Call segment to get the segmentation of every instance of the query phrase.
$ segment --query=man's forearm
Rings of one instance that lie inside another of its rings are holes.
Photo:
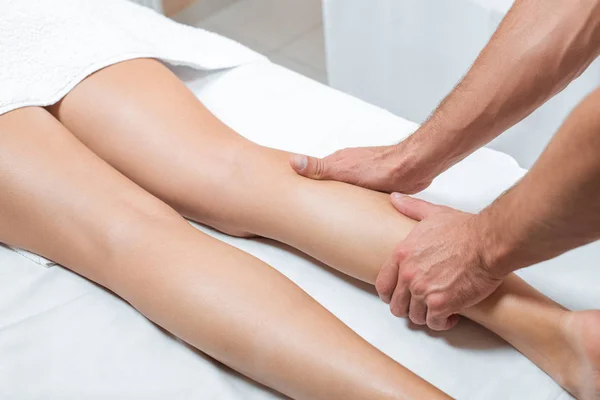
[[[436,173],[440,173],[524,118],[579,76],[596,57],[600,47],[600,2],[596,0],[517,0],[466,76],[442,103],[418,132],[410,139],[420,151],[425,152],[430,161],[439,165]]]
[[[597,89],[576,108],[560,129],[531,171],[515,186],[478,216],[484,243],[487,265],[501,276],[513,271],[554,257],[574,248],[600,239],[600,89]]]

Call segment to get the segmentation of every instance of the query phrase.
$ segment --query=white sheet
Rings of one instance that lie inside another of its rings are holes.
[[[279,398],[276,394],[249,381],[181,343],[152,324],[121,300],[95,285],[58,266],[44,268],[8,249],[0,248],[0,399],[240,399],[263,400]],[[508,345],[482,328],[466,321],[451,332],[439,334],[411,328],[406,321],[393,318],[368,286],[344,276],[287,247],[265,240],[235,239],[201,228],[211,234],[257,256],[288,276],[362,336],[389,355],[453,396],[462,399],[564,399],[571,398],[540,370]],[[260,143],[283,149],[322,155],[344,146],[389,143],[410,134],[415,125],[272,64],[263,62],[205,76],[188,84],[197,95],[223,120],[244,135]],[[438,179],[421,197],[473,211],[486,205],[524,173],[509,156],[487,149],[482,149]],[[592,261],[598,259],[599,246],[593,245],[560,258],[544,268],[534,267],[522,274],[527,280],[567,306],[578,308],[600,307],[600,271]],[[196,74],[180,68],[178,72],[185,80]]]

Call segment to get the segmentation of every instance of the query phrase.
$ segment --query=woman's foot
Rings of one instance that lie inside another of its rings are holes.
[[[590,400],[600,400],[600,310],[594,310],[592,311],[580,311],[567,313],[563,322],[563,332],[567,341],[570,345],[574,357],[572,362],[564,365],[565,370],[561,378],[561,385],[579,399]]]

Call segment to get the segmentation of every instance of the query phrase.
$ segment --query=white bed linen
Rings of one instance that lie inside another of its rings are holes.
[[[265,57],[236,42],[214,33],[177,23],[148,8],[123,0],[0,0],[0,87],[0,114],[25,106],[47,106],[56,103],[88,76],[105,67],[134,58],[157,58],[175,65],[184,65],[203,70],[214,70],[237,66]]]
[[[151,323],[120,299],[80,277],[58,266],[45,268],[6,248],[0,248],[0,399],[237,399],[268,400],[281,396],[251,382],[178,341]],[[285,246],[266,240],[234,239],[202,227],[201,229],[260,258],[289,277],[362,336],[392,357],[453,396],[462,399],[564,399],[571,398],[548,377],[519,353],[486,330],[466,321],[448,333],[435,333],[409,326],[406,320],[394,319],[368,286],[344,276]],[[261,62],[214,74],[190,81],[197,73],[182,69],[177,72],[214,113],[240,133],[257,142],[283,149],[323,156],[339,147],[390,143],[409,134],[416,125],[268,62]],[[482,149],[439,178],[421,197],[473,211],[486,205],[525,173],[512,158],[492,150]],[[600,307],[600,270],[592,261],[598,259],[598,246],[592,245],[554,261],[544,268],[534,267],[521,274],[530,282],[567,306],[578,308]]]

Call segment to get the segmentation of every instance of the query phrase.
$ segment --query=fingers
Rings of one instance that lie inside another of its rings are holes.
[[[415,296],[411,296],[409,311],[409,317],[412,322],[418,325],[425,325],[427,317],[427,308],[422,298],[419,298]]]
[[[444,331],[454,328],[460,320],[460,316],[456,314],[448,315],[437,313],[432,310],[428,310],[426,303],[423,298],[412,295],[408,288],[402,287],[398,285],[395,290],[389,303],[391,313],[397,317],[404,317],[408,316],[411,321],[417,325],[426,325],[431,329],[437,331]]]
[[[392,296],[390,303],[390,310],[393,315],[397,317],[407,317],[409,313],[409,306],[411,299],[410,293],[407,287],[397,287]]]
[[[428,313],[426,320],[427,326],[431,329],[437,331],[443,331],[451,329],[457,325],[460,319],[459,315],[455,314],[448,316],[444,316],[436,315],[433,313]]]
[[[414,198],[397,193],[392,193],[391,200],[392,205],[401,213],[410,218],[420,221],[427,217],[444,209],[444,207],[432,204],[426,201]]]
[[[299,174],[306,177],[319,180],[324,179],[329,179],[329,168],[326,159],[316,158],[298,154],[293,154],[290,160],[290,166]]]
[[[449,304],[446,296],[442,294],[434,294],[428,296],[426,302],[428,309],[426,320],[426,324],[431,330],[442,331],[450,329],[458,323],[459,317],[460,316],[451,314],[448,310],[452,309],[451,304]]]
[[[398,265],[390,259],[382,268],[379,273],[376,280],[375,286],[378,294],[381,300],[387,304],[389,304],[395,289],[396,289],[398,278]]]
[[[400,271],[400,264],[402,260],[398,255],[392,259],[394,259],[394,263],[397,267],[398,272],[397,281],[390,303],[390,310],[393,315],[397,317],[407,317],[409,312],[409,307],[411,298],[411,294],[408,287],[405,273]],[[401,251],[397,251],[397,254],[401,254]]]
[[[396,260],[392,257],[384,266],[381,270],[376,281],[376,288],[381,300],[390,305],[390,310],[393,315],[397,317],[404,317],[408,316],[410,297],[410,293],[401,276],[399,276],[399,269]]]
[[[381,300],[390,305],[390,310],[393,315],[397,317],[408,317],[410,298],[410,293],[407,286],[404,282],[404,278],[399,272],[399,265],[402,261],[404,252],[399,247],[395,253],[384,265],[380,271],[376,280],[376,288]]]
[[[391,313],[397,317],[408,317],[414,324],[421,325],[427,325],[430,329],[438,331],[443,331],[451,329],[457,325],[461,317],[457,314],[449,315],[439,311],[442,306],[440,302],[442,298],[438,296],[433,299],[427,298],[427,302],[422,296],[412,294],[397,266],[396,262],[390,261],[382,268],[376,282],[376,287],[380,297],[383,301],[389,304]],[[432,307],[428,309],[428,303],[431,303]]]

